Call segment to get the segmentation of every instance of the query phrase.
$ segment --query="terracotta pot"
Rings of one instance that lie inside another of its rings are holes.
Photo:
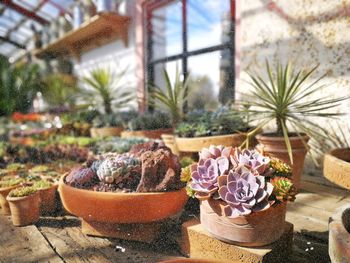
[[[218,239],[225,242],[237,245],[250,247],[253,246],[263,246],[272,243],[281,237],[285,229],[286,203],[273,206],[264,211],[253,213],[249,215],[236,218],[229,218],[224,215],[223,210],[226,203],[220,200],[208,199],[210,200],[201,201],[200,208],[200,218],[202,226],[213,236]]]
[[[162,220],[176,214],[181,211],[187,201],[188,197],[184,188],[178,191],[150,193],[122,193],[100,192],[74,188],[64,183],[65,176],[62,176],[59,185],[59,192],[63,205],[68,212],[89,221],[116,223],[147,223]]]
[[[40,204],[40,213],[43,215],[48,215],[54,213],[56,210],[57,205],[56,202],[56,192],[58,185],[53,185],[52,187],[44,189],[38,189],[41,201]]]
[[[173,153],[178,155],[179,153],[175,140],[175,136],[172,134],[162,134],[161,137],[165,145],[166,146],[171,149],[172,153]]]
[[[168,134],[173,132],[173,129],[159,129],[155,130],[149,130],[131,131],[124,131],[121,133],[121,137],[123,138],[136,137],[143,137],[151,139],[161,139],[161,135],[164,134]]]
[[[211,145],[218,145],[238,147],[239,146],[243,143],[246,138],[246,135],[237,133],[237,134],[224,135],[216,136],[198,137],[192,138],[184,138],[176,137],[175,139],[177,147],[180,152],[197,152],[201,151],[203,147],[207,148]],[[251,145],[254,146],[256,145]]]
[[[11,211],[11,216],[13,224],[13,225],[18,226],[24,226],[34,224],[39,220],[40,214],[40,194],[37,192],[33,194],[25,197],[7,197],[7,200],[9,203]]]
[[[332,182],[340,186],[350,190],[350,148],[338,148],[340,149],[335,149],[324,155],[323,172],[325,177]]]
[[[295,187],[299,190],[300,186],[301,176],[303,171],[304,163],[307,150],[304,145],[302,140],[299,136],[289,137],[289,139],[291,144],[293,157],[293,165],[291,164],[287,148],[285,144],[284,137],[276,137],[263,134],[260,134],[255,137],[259,143],[256,147],[259,151],[268,156],[277,158],[286,163],[290,165],[292,169],[292,179]],[[306,144],[310,138],[305,134],[302,138]]]
[[[1,213],[4,215],[11,215],[11,213],[8,201],[7,202],[6,198],[9,192],[13,189],[17,188],[19,186],[11,186],[13,187],[0,188],[0,199]]]
[[[100,128],[91,128],[90,130],[90,134],[92,138],[103,137],[116,136],[120,136],[120,135],[123,130],[123,128],[121,127],[104,127]]]
[[[350,204],[345,205],[345,206],[338,208],[335,212],[331,217],[329,221],[329,255],[331,259],[331,262],[338,263],[349,262],[350,256]]]

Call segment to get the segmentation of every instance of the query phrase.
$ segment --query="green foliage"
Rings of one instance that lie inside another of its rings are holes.
[[[162,129],[171,128],[172,126],[170,121],[170,117],[168,114],[160,112],[155,112],[153,113],[147,113],[141,114],[137,117],[130,120],[128,124],[128,128],[133,131],[144,130],[149,130]]]
[[[123,125],[123,121],[120,115],[118,114],[106,114],[95,117],[93,120],[93,126],[97,128],[104,127],[122,127]]]
[[[118,71],[117,73],[113,74],[108,70],[100,68],[101,69],[96,69],[91,72],[89,77],[84,77],[83,81],[89,88],[89,90],[82,88],[80,91],[83,97],[88,101],[92,101],[97,100],[98,105],[103,107],[105,113],[110,114],[113,112],[113,109],[119,109],[126,106],[134,97],[134,92],[129,91],[130,87],[121,86],[120,82],[124,79],[128,68]]]
[[[20,184],[24,182],[24,179],[22,178],[11,178],[7,179],[2,179],[0,182],[0,188],[3,188],[15,186]]]
[[[58,74],[50,74],[44,78],[43,82],[45,87],[42,91],[45,100],[52,108],[52,106],[73,105],[75,102],[76,97],[79,91],[78,87],[75,84],[74,78],[66,75]]]
[[[96,139],[88,137],[82,137],[64,136],[57,136],[56,139],[57,143],[63,145],[77,145],[81,147],[85,147],[94,145],[96,143]]]
[[[62,115],[62,117],[61,118],[63,123],[82,122],[84,122],[91,123],[95,117],[99,116],[101,114],[96,110],[88,110],[84,111],[76,111],[72,113]]]
[[[9,194],[10,197],[24,197],[29,196],[37,192],[37,189],[33,187],[27,186],[28,187],[23,187],[17,188],[12,190]]]
[[[123,138],[113,137],[111,138],[105,139],[94,146],[93,149],[94,153],[99,154],[107,153],[109,152],[120,153],[124,153],[129,151],[133,145],[138,144],[144,143],[148,140],[144,138]]]
[[[265,79],[261,76],[257,74],[249,74],[251,81],[250,83],[253,88],[249,98],[255,98],[255,100],[247,101],[243,103],[250,106],[249,111],[255,118],[258,123],[256,129],[249,133],[253,134],[258,130],[269,124],[270,121],[275,121],[277,127],[276,134],[284,137],[289,156],[293,164],[291,145],[289,138],[291,127],[301,138],[301,133],[305,133],[312,137],[322,135],[321,133],[324,129],[315,118],[321,117],[328,118],[341,115],[340,113],[334,112],[329,112],[329,110],[340,105],[347,97],[340,97],[331,99],[322,95],[317,96],[322,88],[326,87],[326,85],[318,85],[324,75],[309,83],[305,83],[318,67],[316,66],[309,70],[304,70],[294,71],[289,62],[284,66],[278,63],[274,72],[270,67],[268,61],[266,61],[266,71],[269,79]]]
[[[291,167],[287,164],[283,162],[279,159],[275,158],[271,158],[270,161],[270,166],[273,170],[274,171],[273,175],[276,176],[285,177],[289,177],[292,175],[292,171]]]
[[[275,177],[277,178],[273,178],[270,182],[274,187],[273,192],[277,200],[282,201],[294,201],[295,199],[296,192],[290,179],[285,178],[281,177]]]
[[[11,114],[16,111],[27,113],[31,106],[33,100],[37,92],[41,90],[43,85],[41,79],[39,66],[34,64],[11,65],[5,57],[0,56],[0,116],[4,115],[7,116],[11,115]]]
[[[50,182],[45,180],[42,180],[34,182],[33,187],[36,189],[46,189],[50,188],[53,184]]]
[[[10,172],[14,172],[24,170],[26,168],[24,164],[18,163],[12,163],[8,165],[7,165],[6,169]]]
[[[174,84],[171,83],[168,72],[163,68],[164,75],[165,85],[165,91],[161,88],[157,86],[151,86],[151,92],[152,98],[156,101],[151,101],[151,105],[152,104],[156,106],[155,102],[158,102],[166,108],[172,119],[172,124],[174,128],[182,119],[183,117],[183,107],[187,100],[188,92],[189,92],[188,85],[188,78],[180,82],[180,75],[177,68],[176,73],[175,80]]]
[[[188,157],[183,157],[182,159],[181,157],[180,163],[182,168],[184,168],[188,166],[189,166],[195,162],[192,158]]]
[[[242,112],[226,107],[222,107],[215,111],[195,111],[191,112],[186,116],[185,120],[176,127],[176,134],[180,137],[196,137],[216,135],[222,135],[229,134],[246,131],[248,129],[248,125],[244,121]]]

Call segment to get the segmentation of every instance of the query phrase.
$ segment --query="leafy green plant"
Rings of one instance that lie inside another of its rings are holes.
[[[89,77],[84,77],[83,81],[90,89],[82,89],[80,91],[85,99],[89,101],[96,100],[99,105],[103,107],[105,113],[110,114],[113,112],[113,108],[115,109],[119,109],[126,106],[133,98],[134,94],[133,92],[127,91],[131,89],[122,85],[121,82],[125,77],[128,68],[118,71],[117,73],[113,73],[109,70],[100,68],[92,71],[91,72]]]
[[[123,126],[123,122],[122,117],[117,114],[115,114],[111,113],[113,114],[106,114],[98,116],[96,116],[93,120],[93,127],[99,128],[102,127],[119,127]]]
[[[172,126],[170,121],[170,117],[168,114],[161,112],[155,111],[157,112],[151,113],[147,113],[141,114],[137,117],[129,121],[128,126],[129,129],[133,131],[144,130],[151,130],[162,129],[171,128]]]
[[[289,137],[291,129],[302,139],[302,133],[306,133],[310,136],[321,136],[324,129],[315,118],[321,117],[328,118],[342,115],[339,113],[327,111],[337,106],[347,98],[343,97],[332,99],[320,96],[312,97],[319,94],[321,88],[323,88],[327,85],[319,85],[319,81],[323,79],[324,75],[309,83],[306,82],[319,66],[314,67],[310,70],[303,70],[295,71],[289,62],[284,66],[278,63],[274,72],[271,68],[268,61],[266,61],[266,71],[269,79],[264,79],[261,75],[249,73],[251,81],[250,83],[253,88],[249,97],[255,99],[242,103],[250,106],[247,110],[252,114],[257,122],[256,128],[249,132],[248,135],[254,134],[272,121],[275,121],[276,127],[276,135],[284,137],[285,142],[291,162],[293,163],[292,151]],[[303,142],[307,149],[307,144]]]
[[[241,112],[231,108],[227,107],[221,107],[214,111],[195,111],[188,113],[186,117],[183,122],[179,124],[176,128],[176,134],[180,137],[196,137],[216,135],[223,135],[247,131],[248,127],[247,123],[244,122],[243,116]]]
[[[22,178],[12,178],[10,179],[4,179],[0,181],[0,188],[4,188],[18,185],[24,182],[24,179]]]
[[[34,188],[37,189],[46,189],[50,188],[53,184],[51,182],[44,180],[39,180],[41,181],[36,181],[33,185]]]
[[[163,69],[163,73],[165,82],[165,90],[157,86],[153,85],[151,88],[151,94],[155,101],[151,101],[151,104],[156,106],[155,102],[158,102],[165,107],[171,116],[172,120],[173,128],[182,120],[183,116],[183,107],[186,103],[189,91],[188,86],[188,78],[187,78],[180,82],[180,75],[177,68],[176,73],[175,80],[174,84],[171,83],[169,75],[167,70]]]
[[[22,187],[14,189],[9,193],[9,197],[24,197],[29,196],[37,192],[37,189],[33,187],[29,186],[25,186],[27,187]]]

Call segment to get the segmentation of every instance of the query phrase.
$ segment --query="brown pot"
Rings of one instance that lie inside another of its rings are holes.
[[[103,137],[116,136],[120,136],[120,135],[123,130],[123,128],[121,127],[104,127],[100,128],[91,128],[90,130],[90,134],[92,138]]]
[[[176,144],[175,140],[175,136],[172,134],[162,134],[161,137],[165,145],[166,146],[171,149],[172,153],[177,154],[178,156],[179,152],[179,151]]]
[[[219,145],[237,147],[241,145],[245,140],[247,135],[238,133],[236,134],[235,134],[215,136],[197,137],[193,138],[186,138],[176,137],[175,139],[177,147],[180,152],[198,152],[202,150],[204,148],[209,148],[210,145]]]
[[[340,149],[335,149],[324,155],[323,172],[325,177],[332,182],[340,186],[350,190],[350,148],[338,148]]]
[[[271,136],[263,134],[260,134],[255,137],[259,143],[256,147],[259,151],[268,156],[277,158],[286,163],[290,165],[292,169],[292,178],[294,186],[298,189],[300,188],[301,177],[303,170],[305,158],[307,151],[303,142],[301,138],[297,136],[289,137],[292,149],[293,161],[293,165],[291,164],[284,138],[285,137],[279,137]],[[306,135],[301,136],[306,144],[310,138]]]
[[[54,213],[56,210],[56,192],[58,185],[53,185],[52,187],[44,189],[38,189],[41,201],[40,204],[40,211],[41,215],[48,215]]]
[[[8,201],[10,206],[13,225],[18,226],[24,226],[34,224],[39,220],[40,214],[40,194],[37,192],[33,194],[25,197],[7,197],[7,201]]]
[[[332,262],[336,263],[349,262],[350,256],[350,206],[349,204],[342,207],[338,208],[335,212],[331,217],[329,221],[329,255]]]
[[[0,188],[0,199],[1,213],[4,215],[11,215],[11,213],[8,201],[6,199],[7,196],[11,190],[16,188],[19,186],[10,186],[12,187]]]
[[[211,235],[220,240],[229,243],[237,245],[250,247],[253,246],[262,246],[273,243],[281,237],[285,229],[286,203],[275,205],[264,211],[252,213],[246,216],[241,216],[237,218],[229,218],[224,215],[223,210],[226,203],[220,200],[215,200],[211,198],[200,203],[200,216],[201,224]]]
[[[161,139],[161,135],[164,134],[168,134],[173,132],[173,129],[169,128],[171,129],[165,129],[149,130],[131,131],[124,131],[121,133],[121,137],[123,138],[136,137],[142,137],[152,139]]]
[[[188,199],[185,188],[177,191],[146,193],[125,193],[99,192],[71,187],[64,183],[65,174],[61,179],[59,183],[59,193],[64,207],[68,212],[81,218],[87,221],[113,223],[148,223],[165,219],[180,212]]]

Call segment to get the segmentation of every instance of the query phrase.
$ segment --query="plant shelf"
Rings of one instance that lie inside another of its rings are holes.
[[[122,40],[127,47],[128,43],[128,29],[130,22],[130,17],[124,16],[111,12],[106,12],[104,13],[100,13],[94,16],[84,23],[78,28],[69,32],[64,36],[45,46],[43,48],[34,50],[33,54],[39,58],[54,58],[60,56],[73,56],[79,60],[81,53],[88,51],[97,47],[108,43],[118,38]]]

